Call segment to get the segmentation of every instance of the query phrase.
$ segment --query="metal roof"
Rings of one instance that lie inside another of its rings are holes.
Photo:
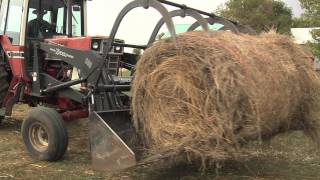
[[[291,32],[293,36],[296,43],[301,44],[305,44],[309,41],[316,41],[312,38],[311,31],[315,29],[320,29],[320,28],[291,28]]]

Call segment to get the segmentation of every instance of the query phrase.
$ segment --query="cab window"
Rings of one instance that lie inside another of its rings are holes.
[[[65,16],[66,11],[64,7],[62,7],[58,9],[57,18],[56,29],[57,27],[57,33],[64,34],[66,33],[65,25],[66,21]]]
[[[28,21],[29,22],[37,18],[37,15],[33,13],[36,9],[33,8],[29,8]],[[51,16],[52,12],[51,11],[47,11],[47,13],[43,16],[43,20],[48,21],[46,22],[52,23],[51,20]]]
[[[8,0],[3,0],[1,3],[0,18],[0,34],[3,35],[5,30],[6,20],[8,5]]]
[[[73,36],[80,36],[82,35],[81,30],[82,32],[82,24],[81,17],[82,13],[81,11],[81,7],[77,5],[74,5],[72,8],[73,17],[72,20],[72,24]]]
[[[48,1],[40,0],[30,0],[29,4],[28,25],[27,23],[28,31],[28,36],[26,37],[33,38],[49,38],[56,35],[67,35],[67,5],[65,0],[52,0]],[[82,5],[81,1],[74,3],[72,9],[73,16],[72,19],[72,32],[73,36],[82,36],[82,9],[81,5]]]
[[[5,34],[11,38],[12,38],[12,43],[15,44],[19,44],[20,40],[21,21],[21,19],[23,8],[23,1],[19,0],[10,0],[10,4],[8,9],[7,26],[6,24]]]

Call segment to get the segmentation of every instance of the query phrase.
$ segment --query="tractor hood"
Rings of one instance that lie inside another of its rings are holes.
[[[92,40],[95,40],[100,39],[98,40],[108,39],[108,37],[104,36],[81,37],[77,37],[59,36],[54,36],[53,38],[44,40],[47,42],[51,42],[57,44],[62,45],[69,48],[81,50],[92,50]]]

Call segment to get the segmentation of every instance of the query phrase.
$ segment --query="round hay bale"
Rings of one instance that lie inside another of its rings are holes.
[[[279,133],[293,129],[303,129],[316,140],[318,136],[319,118],[319,104],[320,82],[317,74],[313,71],[311,61],[312,55],[299,46],[293,43],[290,38],[271,32],[257,36],[243,35],[237,35],[230,32],[190,32],[178,36],[176,45],[171,39],[161,40],[148,49],[147,49],[138,63],[132,89],[133,97],[132,101],[134,125],[142,142],[147,150],[148,154],[168,153],[172,157],[183,156],[192,161],[202,160],[202,162],[221,160],[234,156],[238,152],[240,145],[250,140],[259,140],[268,139]]]

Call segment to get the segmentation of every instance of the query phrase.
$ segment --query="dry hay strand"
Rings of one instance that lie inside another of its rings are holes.
[[[320,80],[312,68],[312,55],[300,46],[293,43],[290,38],[273,32],[265,33],[258,36],[238,35],[228,32],[190,32],[177,36],[178,47],[170,38],[156,43],[146,51],[138,63],[132,90],[133,97],[132,102],[134,125],[148,153],[152,155],[165,152],[172,157],[186,157],[191,161],[200,161],[204,164],[233,157],[240,151],[241,144],[245,143],[251,140],[260,140],[269,139],[276,134],[293,129],[302,129],[315,140],[319,140],[318,132],[320,121],[319,107]]]

